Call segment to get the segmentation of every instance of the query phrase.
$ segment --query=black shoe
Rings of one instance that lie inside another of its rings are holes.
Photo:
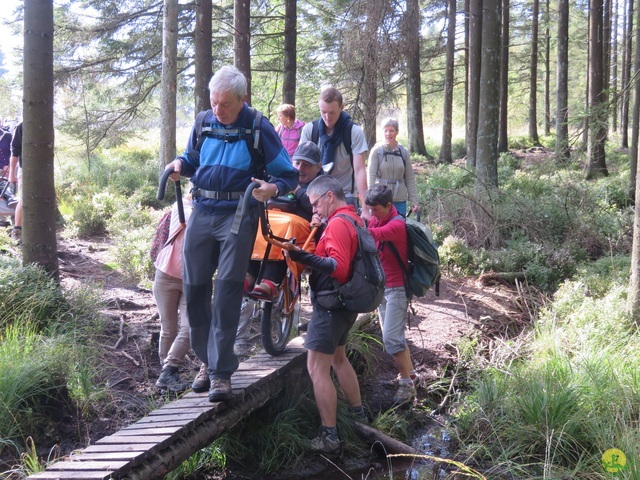
[[[181,379],[178,371],[178,367],[172,366],[165,366],[162,370],[160,376],[156,382],[156,386],[160,388],[166,389],[172,391],[177,392],[185,390],[189,385]]]

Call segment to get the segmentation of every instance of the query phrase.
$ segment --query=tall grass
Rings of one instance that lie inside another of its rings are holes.
[[[621,478],[638,479],[637,460],[640,420],[640,336],[626,314],[626,285],[629,278],[619,273],[621,262],[611,261],[609,267],[611,281],[608,290],[586,266],[581,275],[561,286],[552,304],[542,311],[533,341],[522,350],[520,360],[508,365],[493,365],[478,377],[472,392],[460,406],[457,415],[457,433],[468,454],[492,465],[527,473],[525,478],[552,478],[574,472],[573,478],[607,478],[601,463],[602,454],[610,448],[620,448],[634,467],[625,470]],[[596,264],[593,271],[602,272],[602,264]],[[594,282],[598,288],[589,288]]]

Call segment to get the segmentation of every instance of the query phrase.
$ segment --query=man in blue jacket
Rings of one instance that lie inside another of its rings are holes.
[[[255,179],[261,186],[253,191],[254,198],[261,202],[293,190],[298,185],[298,171],[292,166],[288,155],[270,122],[246,104],[247,84],[245,76],[235,67],[225,66],[215,73],[209,84],[212,110],[198,114],[185,152],[166,167],[176,172],[170,176],[175,180],[181,175],[190,178],[195,187],[193,193],[194,208],[185,232],[183,260],[183,285],[190,324],[191,345],[198,358],[208,365],[209,385],[197,385],[202,392],[209,388],[209,400],[213,402],[227,399],[232,396],[230,377],[239,365],[233,349],[239,320],[245,276],[257,231],[258,219],[257,203],[253,201],[251,210],[241,215],[242,196],[247,186]],[[212,308],[211,300],[213,287],[212,276],[217,271]]]

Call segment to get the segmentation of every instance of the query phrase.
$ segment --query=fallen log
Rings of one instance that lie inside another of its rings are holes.
[[[354,428],[358,434],[364,441],[373,446],[377,444],[381,445],[384,451],[385,455],[393,454],[422,455],[422,453],[410,446],[393,438],[378,430],[368,425],[358,422],[354,422]]]

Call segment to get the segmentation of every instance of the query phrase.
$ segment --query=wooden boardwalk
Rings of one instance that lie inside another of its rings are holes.
[[[291,376],[299,375],[306,363],[306,351],[303,347],[301,338],[297,337],[289,345],[286,352],[280,356],[274,357],[262,352],[241,363],[232,377],[233,398],[225,402],[209,403],[207,393],[190,393],[151,412],[147,416],[115,433],[99,440],[92,445],[52,464],[43,472],[32,475],[27,479],[122,480],[146,480],[161,479],[193,454],[211,443],[221,434],[254,410],[262,406],[282,390]]]

